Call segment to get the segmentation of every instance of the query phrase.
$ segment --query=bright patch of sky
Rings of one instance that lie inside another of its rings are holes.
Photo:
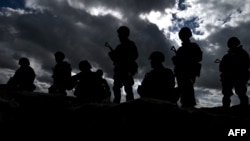
[[[212,43],[208,44],[208,47],[206,48],[204,48],[207,52],[212,53],[212,54],[216,52],[217,49],[218,51],[219,47],[218,43]]]
[[[82,2],[77,0],[77,1],[68,0],[68,4],[72,7],[77,8],[75,9],[85,10],[89,13],[94,16],[100,16],[111,15],[119,19],[120,20],[124,19],[123,18],[122,12],[121,14],[119,11],[118,11],[111,9],[105,8],[107,7],[97,5],[97,6],[86,7]]]
[[[197,103],[197,107],[211,107],[222,106],[222,101],[221,103],[222,97],[224,95],[222,95],[220,90],[215,89],[211,89],[195,87],[196,94],[195,92]]]
[[[139,15],[140,18],[144,20],[148,20],[148,21],[153,23],[157,25],[158,26],[160,30],[165,29],[167,27],[168,27],[172,26],[171,22],[170,22],[172,18],[171,13],[162,13],[159,11],[152,11],[149,13],[147,13]]]
[[[123,20],[123,16],[122,13],[118,12],[120,11],[111,10],[113,9],[108,9],[104,7],[90,7],[92,8],[88,8],[87,11],[88,12],[92,15],[96,16],[100,16],[111,15],[115,17],[120,20]]]
[[[186,26],[190,27],[193,31],[194,35],[192,36],[196,39],[202,40],[206,38],[210,35],[216,32],[218,28],[224,28],[229,26],[232,27],[237,27],[241,23],[245,23],[250,21],[250,0],[244,0],[235,2],[231,0],[225,0],[219,1],[215,0],[211,0],[208,2],[200,0],[189,0],[187,1],[183,0],[179,0],[176,4],[174,8],[170,9],[166,9],[165,12],[153,11],[146,13],[140,15],[140,18],[148,21],[157,25],[160,29],[169,32],[165,32],[169,36],[171,40],[175,40],[178,43],[180,43],[177,34],[179,30],[182,26]]]
[[[32,14],[32,12],[30,11],[28,11],[24,9],[15,9],[7,7],[5,9],[5,7],[1,9],[0,10],[0,16],[5,16],[9,17],[13,15],[14,14],[22,15],[25,14]]]

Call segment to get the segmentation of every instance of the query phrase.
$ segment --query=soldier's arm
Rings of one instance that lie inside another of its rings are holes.
[[[131,45],[130,50],[130,56],[129,54],[130,60],[134,60],[133,61],[137,59],[139,55],[138,54],[137,46],[136,46],[134,42],[131,41],[130,47]]]
[[[195,54],[197,54],[193,57],[195,57],[195,61],[198,62],[202,61],[203,53],[201,50],[201,48],[199,47],[200,46],[195,43],[194,46],[195,44]]]
[[[225,70],[225,68],[226,56],[223,56],[222,60],[220,62],[219,66],[219,70],[220,72],[224,72]]]
[[[166,67],[165,75],[167,82],[166,81],[166,86],[169,88],[174,88],[175,84],[175,78],[172,70],[167,68]]]

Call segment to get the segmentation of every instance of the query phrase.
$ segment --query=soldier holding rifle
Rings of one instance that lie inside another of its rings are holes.
[[[134,96],[132,87],[134,83],[134,81],[133,76],[136,74],[138,66],[136,62],[136,60],[138,57],[138,53],[137,48],[134,42],[129,39],[129,36],[130,32],[129,28],[125,26],[120,26],[117,31],[120,42],[120,44],[114,49],[111,48],[108,43],[104,45],[110,48],[109,56],[113,62],[114,66],[114,75],[113,77],[114,81],[113,90],[114,94],[114,98],[113,102],[116,103],[120,103],[121,97],[121,91],[120,89],[124,86],[126,94],[126,101],[133,100]]]
[[[199,63],[202,59],[202,52],[199,46],[195,43],[191,42],[189,38],[193,35],[191,31],[188,27],[184,27],[180,30],[179,34],[179,38],[180,38],[182,42],[182,46],[176,50],[172,47],[171,51],[172,50],[176,51],[176,55],[172,58],[173,63],[175,66],[174,70],[177,80],[178,88],[179,88],[182,107],[192,107],[196,105],[196,103],[193,84],[194,85],[196,77],[200,76],[201,64]]]

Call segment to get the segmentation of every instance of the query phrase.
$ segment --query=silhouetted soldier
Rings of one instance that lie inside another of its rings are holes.
[[[20,68],[17,70],[16,71],[13,77],[11,77],[7,84],[9,89],[12,90],[32,91],[34,91],[36,87],[33,83],[34,83],[35,75],[36,77],[34,70],[30,67],[30,63],[28,59],[29,58],[20,58],[19,61]]]
[[[247,106],[248,104],[248,96],[246,95],[247,89],[247,84],[249,77],[249,64],[250,66],[249,56],[247,52],[243,49],[238,38],[236,37],[230,37],[227,43],[229,50],[227,54],[223,56],[219,66],[219,69],[221,73],[222,90],[223,96],[222,102],[224,107],[229,109],[231,101],[230,98],[233,94],[233,87],[235,90],[235,92],[238,96],[240,100],[240,104],[243,106]]]
[[[92,66],[90,64],[87,60],[84,60],[79,63],[79,68],[81,72],[71,77],[73,78],[73,79],[76,83],[75,92],[74,90],[74,95],[79,98],[85,99],[85,101],[90,101],[91,97],[91,92],[92,94],[94,90],[93,83],[93,78],[94,74],[91,70]]]
[[[134,83],[133,76],[136,74],[137,70],[137,65],[136,60],[138,56],[137,48],[134,42],[129,39],[129,36],[130,32],[129,28],[125,26],[120,26],[117,31],[120,42],[120,44],[113,51],[109,52],[109,55],[114,64],[114,84],[113,88],[114,96],[114,103],[120,103],[121,97],[121,91],[120,89],[124,86],[126,94],[126,101],[131,100],[135,99],[134,98],[132,87]]]
[[[103,100],[103,102],[107,101],[105,102],[110,102],[111,93],[110,88],[106,79],[103,78],[103,71],[100,69],[99,68],[96,72],[98,81],[97,80],[98,85],[96,86],[98,86],[98,90],[100,94],[101,103]]]
[[[49,88],[49,93],[65,95],[65,96],[67,95],[66,91],[69,87],[70,81],[69,81],[71,77],[71,66],[68,62],[64,61],[65,57],[64,53],[59,51],[54,54],[55,58],[55,59],[57,63],[53,69],[53,73],[52,77],[54,82],[53,81],[53,85]]]
[[[200,75],[201,65],[199,62],[202,60],[202,52],[200,48],[196,43],[190,42],[190,37],[192,37],[192,33],[190,29],[188,27],[184,27],[180,30],[179,34],[179,38],[180,38],[182,42],[182,46],[176,51],[176,55],[172,58],[175,68],[174,70],[177,80],[178,87],[180,91],[182,108],[183,107],[192,107],[196,105],[196,103],[193,84],[194,85],[196,77]]]
[[[137,90],[139,95],[142,97],[146,97],[153,98],[170,101],[171,102],[176,103],[178,99],[178,95],[179,94],[175,93],[175,78],[173,73],[171,69],[167,68],[164,67],[162,63],[163,63],[165,59],[164,55],[160,52],[156,51],[151,54],[149,58],[151,61],[151,67],[154,69],[150,71],[150,72],[146,74],[141,84],[138,88]]]
[[[74,95],[82,100],[82,101],[87,102],[101,102],[104,98],[104,94],[102,90],[101,89],[101,78],[100,74],[91,71],[92,67],[88,61],[86,60],[84,60],[79,63],[79,68],[81,72],[72,77],[73,82],[75,82],[76,86],[75,88]]]

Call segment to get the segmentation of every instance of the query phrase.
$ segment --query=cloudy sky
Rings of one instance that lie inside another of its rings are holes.
[[[161,51],[166,55],[165,66],[173,69],[173,65],[171,59],[175,52],[170,51],[171,46],[180,47],[180,41],[177,35],[181,27],[186,26],[191,27],[193,34],[192,41],[197,42],[200,46],[203,52],[203,56],[201,77],[197,79],[195,87],[198,104],[202,106],[214,106],[221,105],[221,88],[219,78],[218,64],[214,63],[215,58],[221,58],[227,51],[226,41],[233,35],[239,38],[244,48],[250,53],[250,42],[249,38],[250,20],[250,0],[242,0],[235,2],[235,0],[173,0],[67,0],[0,0],[0,83],[5,84],[19,66],[17,64],[19,57],[28,57],[36,73],[36,83],[38,92],[46,92],[52,81],[51,75],[53,66],[55,65],[53,53],[59,50],[66,54],[67,61],[71,63],[74,73],[79,72],[78,67],[78,63],[82,60],[89,60],[93,66],[93,70],[98,69],[102,69],[105,73],[105,77],[112,83],[113,66],[111,61],[108,56],[108,49],[104,47],[104,43],[108,41],[114,48],[119,42],[116,31],[119,26],[124,25],[128,26],[131,31],[130,39],[134,41],[138,47],[139,57],[137,61],[139,64],[139,71],[136,77],[135,92],[146,72],[150,71],[150,67],[148,57],[152,51]],[[233,97],[233,105],[239,102],[236,97]]]

